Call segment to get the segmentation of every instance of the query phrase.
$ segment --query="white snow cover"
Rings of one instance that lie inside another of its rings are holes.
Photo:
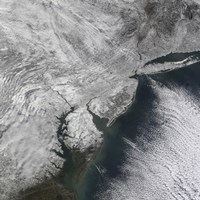
[[[189,92],[183,89],[178,89],[175,85],[170,89],[164,86],[162,87],[154,81],[153,87],[159,99],[154,105],[155,111],[154,120],[159,123],[159,126],[149,126],[145,129],[145,122],[140,126],[141,136],[138,136],[136,144],[126,139],[123,140],[129,145],[126,157],[127,156],[121,168],[124,176],[113,180],[108,180],[109,184],[109,190],[100,195],[102,200],[106,199],[115,200],[199,200],[200,198],[200,116],[200,105],[198,100],[191,96]],[[149,143],[143,134],[151,135],[155,139]],[[141,143],[146,145],[142,147]]]
[[[102,142],[102,134],[96,128],[87,110],[88,103],[91,110],[100,116],[109,118],[110,121],[123,112],[130,102],[137,86],[137,81],[128,78],[137,71],[145,74],[143,67],[146,62],[172,52],[186,52],[200,49],[199,37],[200,33],[199,25],[200,19],[197,11],[194,20],[190,20],[180,15],[172,33],[165,35],[166,30],[153,29],[148,24],[156,25],[159,20],[151,19],[145,14],[144,7],[147,1],[135,0],[118,0],[114,1],[104,0],[0,0],[0,195],[0,200],[7,199],[11,200],[10,193],[16,190],[24,189],[37,181],[36,177],[44,177],[46,172],[54,169],[50,161],[55,160],[61,164],[60,159],[53,154],[50,150],[57,145],[56,131],[58,127],[56,116],[60,116],[64,112],[69,111],[71,106],[76,106],[76,111],[68,116],[70,133],[72,138],[65,142],[72,147],[77,146],[83,151],[91,147],[97,148]],[[163,2],[156,10],[162,11],[164,6],[172,13],[171,1],[165,0],[159,0]],[[180,13],[182,6],[181,0],[175,9]],[[161,70],[156,65],[147,73]],[[168,69],[178,66],[171,65],[164,68]],[[168,22],[168,14],[162,18]],[[144,38],[139,43],[138,38]]]

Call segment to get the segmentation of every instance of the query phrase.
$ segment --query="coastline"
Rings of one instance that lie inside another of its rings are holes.
[[[99,148],[97,150],[94,155],[91,159],[87,166],[84,170],[85,170],[80,178],[80,182],[79,185],[84,184],[84,181],[88,181],[83,179],[87,178],[87,173],[89,173],[90,172],[92,167],[96,167],[96,162],[97,164],[99,159],[101,160],[101,158],[99,158],[100,154],[103,148],[104,148],[105,138],[103,140],[103,142]],[[124,112],[119,115],[114,119],[113,119],[111,123],[106,124],[105,128],[104,126],[103,128],[107,129],[108,133],[109,132],[108,129],[115,123],[118,118],[127,113],[130,108],[135,102],[137,97],[136,96],[137,90],[139,89],[140,85],[139,83],[135,92],[134,92],[131,104],[129,104],[126,108]],[[152,74],[143,74],[145,75],[154,76],[163,74],[172,72],[173,71],[181,70],[184,69],[189,68],[194,65],[198,64],[199,62],[188,65],[185,66],[180,68],[176,68],[168,71],[154,73]],[[138,76],[142,77],[144,75],[142,74]],[[86,200],[84,198],[80,200]],[[104,137],[105,137],[106,132],[105,134],[104,132]],[[100,119],[104,119],[99,117],[98,117]]]
[[[81,185],[85,183],[84,182],[88,172],[95,163],[96,162],[97,162],[99,158],[98,158],[103,148],[104,142],[105,142],[104,138],[100,146],[92,152],[88,149],[84,152],[79,154],[78,157],[84,158],[84,162],[83,162],[77,167],[77,171],[74,171],[72,175],[72,182],[74,183],[73,188],[73,192],[70,192],[65,184],[66,183],[61,183],[59,179],[54,182],[53,178],[49,180],[45,180],[45,182],[40,182],[42,183],[33,187],[34,188],[38,188],[42,185],[48,183],[53,183],[59,187],[55,187],[55,188],[65,190],[64,195],[71,195],[73,199],[74,200],[80,199],[78,196]],[[93,122],[98,130],[103,132],[103,136],[105,137],[106,132],[108,132],[104,130],[107,130],[115,123],[117,119],[126,113],[127,113],[130,108],[134,103],[136,99],[136,95],[139,85],[139,80],[135,91],[129,104],[124,108],[122,112],[112,119],[102,118],[97,115],[94,113],[89,109],[89,105],[87,105],[88,112],[92,115],[93,119]],[[137,75],[137,79],[143,75],[147,76],[163,74],[173,71],[180,70],[180,68],[170,69],[172,70],[161,71],[149,74],[139,74]],[[58,176],[64,176],[60,179],[66,178],[66,172],[64,168],[63,168]],[[87,160],[86,159],[88,154],[92,154],[92,156],[89,161]],[[186,68],[191,66],[191,65],[188,65],[181,67],[181,69]],[[198,61],[197,63],[193,63],[192,65],[200,63]],[[23,198],[19,200],[26,200],[26,198]],[[44,191],[42,188],[40,192]],[[131,77],[129,78],[133,78],[135,77]],[[27,193],[29,190],[28,188]],[[56,177],[55,175],[54,178]]]

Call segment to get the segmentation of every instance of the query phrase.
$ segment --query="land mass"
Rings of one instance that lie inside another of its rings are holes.
[[[70,149],[75,148],[83,153],[88,152],[85,158],[88,163],[93,156],[93,152],[101,146],[103,139],[102,132],[97,129],[93,122],[93,118],[88,109],[100,117],[109,119],[109,124],[130,105],[137,87],[137,79],[130,79],[131,76],[152,73],[184,66],[182,63],[197,62],[196,58],[189,57],[178,61],[178,63],[148,64],[154,59],[172,53],[196,52],[200,50],[200,9],[198,0],[189,1],[185,0],[143,0],[127,1],[121,0],[113,1],[103,0],[99,1],[93,0],[1,0],[0,5],[0,88],[0,179],[0,191],[2,200],[13,199],[20,191],[39,183],[42,177],[52,177],[48,174],[59,174],[59,168],[54,165],[62,167],[65,161],[51,149],[61,150],[56,133],[58,128],[58,117],[74,108],[73,112],[66,116],[68,136],[62,140]]]

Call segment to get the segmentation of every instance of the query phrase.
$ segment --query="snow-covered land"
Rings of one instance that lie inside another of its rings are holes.
[[[159,0],[161,1],[121,0],[112,1],[106,0],[0,0],[0,186],[1,200],[10,199],[11,191],[14,195],[19,190],[27,187],[38,180],[37,177],[43,177],[47,171],[56,172],[50,161],[54,161],[62,165],[62,160],[49,150],[57,147],[57,141],[56,132],[58,125],[56,116],[68,111],[75,106],[75,111],[67,116],[70,137],[65,142],[69,147],[77,146],[82,152],[91,147],[97,148],[103,142],[102,133],[97,130],[87,109],[86,103],[94,113],[102,117],[106,117],[112,120],[122,112],[130,104],[137,86],[137,80],[128,78],[137,71],[146,73],[143,67],[146,62],[171,52],[187,52],[200,50],[200,31],[199,27],[200,19],[199,2],[187,1]],[[154,66],[151,72],[159,70]],[[170,65],[170,69],[178,66]]]

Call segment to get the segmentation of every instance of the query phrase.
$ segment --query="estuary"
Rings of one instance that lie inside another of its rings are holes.
[[[100,123],[101,119],[96,116],[94,118],[97,128],[103,130],[104,134],[104,143],[95,160],[88,169],[87,172],[79,186],[78,199],[83,200],[92,200],[96,199],[101,200],[106,199],[117,200],[126,199],[135,200],[146,199],[150,200],[155,199],[188,199],[190,200],[199,199],[200,192],[199,161],[200,127],[199,123],[200,117],[200,103],[199,99],[200,91],[200,62],[187,67],[160,74],[155,74],[149,76],[145,75],[138,77],[139,83],[134,101],[130,108],[121,116],[110,127],[106,127],[106,123]]]

